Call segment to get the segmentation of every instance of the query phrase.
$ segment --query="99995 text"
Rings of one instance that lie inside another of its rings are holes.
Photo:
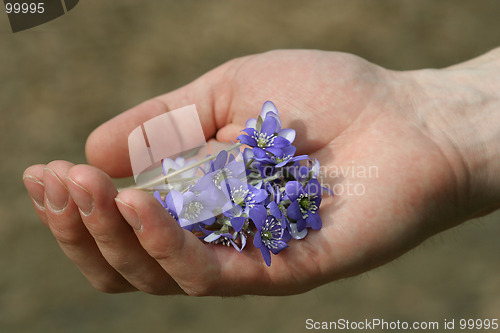
[[[11,13],[18,14],[41,14],[45,12],[45,3],[41,2],[35,3],[34,2],[30,3],[25,2],[23,3],[12,3],[8,2],[6,3],[5,4],[5,10],[7,14],[13,14]]]

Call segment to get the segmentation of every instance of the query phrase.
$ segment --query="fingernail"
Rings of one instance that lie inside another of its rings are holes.
[[[61,213],[66,208],[68,201],[69,194],[67,188],[57,175],[49,168],[44,168],[44,177],[47,201],[50,207],[53,211],[57,213]]]
[[[128,222],[131,227],[138,231],[142,231],[142,225],[139,213],[138,212],[135,208],[117,198],[115,198],[115,200],[120,211],[127,222]]]
[[[74,201],[77,205],[79,207],[80,211],[83,215],[88,216],[92,214],[94,206],[94,200],[92,195],[90,191],[89,191],[84,187],[69,177],[66,178],[69,180],[68,187],[69,191]]]
[[[29,175],[24,175],[23,179],[25,186],[32,200],[36,206],[40,209],[44,209],[44,204],[45,188],[43,182],[39,179],[33,176]]]

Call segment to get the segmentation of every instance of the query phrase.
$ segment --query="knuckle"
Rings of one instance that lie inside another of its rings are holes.
[[[145,241],[144,247],[152,258],[159,262],[170,262],[177,259],[176,257],[183,252],[184,242],[184,238],[169,237],[168,239],[164,239],[160,240],[156,239],[152,239],[149,241]]]
[[[116,282],[106,281],[92,282],[91,280],[91,285],[97,290],[104,293],[111,294],[115,294],[122,293],[128,291],[128,290],[124,288],[121,284],[116,284]]]
[[[198,281],[195,283],[191,284],[188,286],[183,286],[183,289],[188,295],[197,297],[210,296],[215,295],[216,285],[215,280],[211,279],[209,280],[204,280]]]
[[[170,109],[168,105],[161,99],[157,97],[155,97],[140,104],[139,108],[140,107],[148,110],[154,114],[159,115],[169,111]]]
[[[94,239],[97,244],[101,247],[108,248],[113,248],[117,242],[117,238],[121,236],[117,235],[113,235],[109,233],[104,232],[100,230],[94,230],[90,228],[88,228],[90,233]]]
[[[145,285],[147,286],[142,286],[139,290],[150,295],[159,296],[165,295],[169,294],[169,292],[163,288],[159,288],[155,286]]]
[[[173,257],[173,256],[172,252],[164,248],[160,248],[155,246],[153,247],[149,247],[147,250],[148,254],[155,260],[159,262],[170,262]]]
[[[71,230],[67,230],[63,228],[58,228],[50,227],[51,231],[56,240],[62,245],[67,246],[77,246],[81,244],[84,240],[84,238],[82,234]]]
[[[116,272],[109,272],[98,276],[87,276],[87,278],[90,283],[95,289],[104,293],[111,294],[115,294],[133,291],[138,290],[133,286],[126,280]]]

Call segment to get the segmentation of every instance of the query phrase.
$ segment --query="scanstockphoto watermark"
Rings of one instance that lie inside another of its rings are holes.
[[[433,321],[414,321],[388,320],[379,318],[375,318],[359,320],[350,320],[342,318],[331,321],[318,321],[308,317],[305,322],[305,329],[314,331],[319,330],[323,331],[330,330],[353,331],[351,330],[362,331],[382,331],[386,332],[391,331],[410,331],[414,330],[425,331],[453,331],[457,330],[464,331],[476,331],[481,330],[498,331],[500,327],[498,318],[445,318],[441,320]]]
[[[349,331],[354,330],[361,331],[382,330],[386,331],[403,330],[440,330],[440,323],[437,321],[419,321],[412,322],[396,320],[391,321],[383,319],[375,318],[360,320],[350,320],[342,318],[334,321],[318,321],[310,318],[306,319],[305,326],[307,330],[344,330]]]

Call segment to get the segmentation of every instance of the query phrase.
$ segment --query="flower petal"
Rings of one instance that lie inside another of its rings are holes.
[[[204,238],[204,241],[208,243],[210,243],[220,238],[222,236],[219,234],[217,234],[214,232],[210,234]]]
[[[153,195],[154,195],[154,196],[160,203],[164,208],[167,208],[167,205],[166,204],[161,197],[160,193],[158,192],[160,191],[155,191]]]
[[[277,122],[275,118],[273,117],[267,117],[264,121],[260,132],[266,134],[266,135],[270,135],[274,134],[276,130]]]
[[[257,120],[256,118],[251,118],[246,121],[245,126],[246,128],[250,128],[254,129],[256,128]]]
[[[163,174],[166,175],[169,173],[169,170],[178,170],[179,168],[179,167],[173,160],[168,158],[164,158],[162,162],[162,164]]]
[[[267,211],[265,207],[261,205],[258,205],[250,209],[249,216],[258,230],[262,230],[261,229],[267,217]]]
[[[291,156],[295,155],[296,149],[296,147],[292,145],[290,145],[284,148],[283,149],[283,156],[286,156],[291,155]]]
[[[183,205],[183,200],[184,202],[183,196],[181,193],[175,190],[172,190],[167,194],[165,202],[166,202],[168,208],[178,214],[182,211]]]
[[[266,151],[263,149],[258,147],[254,147],[253,150],[253,152],[256,158],[266,158],[267,156]]]
[[[280,136],[276,136],[274,139],[273,144],[273,146],[279,148],[283,148],[287,147],[292,143],[286,139],[285,138]]]
[[[214,171],[222,169],[226,164],[228,156],[228,152],[225,150],[223,150],[219,152],[214,162],[213,163]]]
[[[246,236],[244,234],[240,234],[241,242],[241,248],[240,253],[242,249],[243,250],[244,247],[246,246],[247,240]]]
[[[237,251],[241,253],[241,252],[243,248],[244,247],[240,248],[233,240],[234,239],[229,239],[229,240],[232,245]]]
[[[261,253],[264,260],[267,266],[270,267],[271,263],[271,258],[269,249],[266,248],[268,247],[263,246],[261,248],[260,246]]]
[[[243,144],[253,147],[257,146],[257,143],[255,139],[251,137],[250,137],[247,135],[243,134],[239,136],[238,135],[237,140],[238,140]]]
[[[263,243],[262,244],[262,239],[260,233],[261,232],[257,232],[254,237],[253,241],[253,245],[257,248],[265,247]]]
[[[301,218],[302,219],[297,220],[297,229],[300,233],[301,232],[305,229],[306,229],[306,222],[305,220]]]
[[[233,217],[231,220],[231,224],[233,228],[235,231],[239,232],[242,228],[246,219],[245,217]]]
[[[299,155],[294,157],[290,160],[294,161],[297,161],[309,159],[309,156],[307,155]]]
[[[276,156],[282,156],[283,154],[283,150],[281,148],[273,147],[269,147],[265,149],[267,150],[266,151]]]
[[[270,250],[272,253],[276,255],[284,249],[288,247],[288,244],[285,242],[281,240],[279,240],[274,242],[274,244],[277,246],[275,247],[271,247]]]
[[[295,201],[298,197],[303,192],[303,188],[302,184],[297,181],[289,181],[285,186],[285,191],[291,201]]]
[[[301,231],[298,231],[297,224],[295,223],[291,223],[289,224],[290,228],[290,233],[292,237],[293,238],[298,240],[302,239],[306,236],[308,232],[307,228],[305,228]]]
[[[322,226],[322,222],[320,217],[318,213],[314,213],[312,214],[310,213],[306,219],[307,222],[313,230],[320,230]]]
[[[321,193],[322,189],[320,184],[318,180],[314,178],[308,182],[308,183],[305,188],[305,192],[309,194],[314,194],[320,196],[321,196]]]
[[[184,218],[180,217],[178,222],[181,227],[183,228],[188,227],[193,225],[194,223]]]
[[[266,101],[263,105],[261,110],[261,114],[260,114],[262,118],[265,118],[269,111],[277,115],[279,115],[279,113],[276,107],[273,102],[269,101]]]
[[[287,217],[298,221],[302,219],[302,214],[300,209],[299,204],[297,200],[295,200],[288,206],[287,211]]]
[[[256,196],[252,198],[255,203],[259,203],[265,200],[268,196],[268,194],[266,190],[253,188],[252,191],[252,193]],[[251,186],[250,184],[249,187]]]
[[[272,201],[268,206],[270,214],[279,219],[283,218],[282,217],[282,215],[281,211],[276,203],[277,202]]]
[[[279,137],[282,137],[286,139],[292,144],[295,139],[296,135],[296,131],[292,129],[283,129],[278,133]]]
[[[253,136],[255,133],[255,129],[251,128],[246,128],[242,130],[243,132],[247,133],[248,136],[253,137]]]

